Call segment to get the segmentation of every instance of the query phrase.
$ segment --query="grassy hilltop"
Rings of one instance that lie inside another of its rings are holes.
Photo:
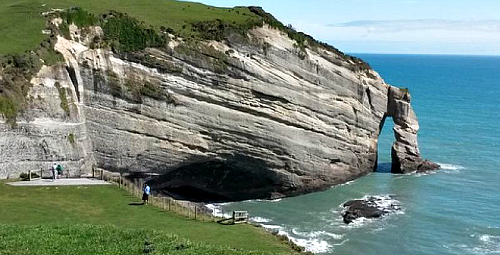
[[[184,2],[169,0],[109,0],[103,1],[97,0],[10,0],[0,2],[0,55],[5,54],[20,53],[34,48],[49,35],[42,34],[42,30],[46,27],[47,18],[42,16],[41,14],[52,9],[66,9],[77,6],[97,16],[109,10],[113,10],[124,13],[157,29],[163,26],[171,29],[183,37],[188,37],[192,34],[191,23],[198,21],[206,21],[218,19],[230,24],[246,24],[260,19],[247,8],[218,8],[198,3]]]
[[[26,107],[26,97],[31,86],[29,81],[43,65],[54,65],[64,61],[62,55],[54,51],[55,35],[61,35],[70,40],[68,25],[75,24],[81,28],[98,25],[104,29],[104,38],[99,38],[91,43],[90,47],[112,49],[113,53],[139,52],[146,48],[165,48],[170,38],[166,33],[186,39],[183,46],[178,49],[200,58],[210,49],[199,50],[197,44],[205,40],[215,40],[222,41],[232,35],[247,40],[247,30],[267,24],[282,31],[295,41],[294,45],[300,58],[305,60],[307,53],[306,48],[320,52],[324,50],[336,53],[336,55],[345,60],[343,65],[355,72],[369,70],[369,66],[361,60],[344,54],[335,48],[281,23],[270,14],[258,7],[219,8],[197,3],[166,0],[30,0],[0,1],[0,113],[11,126],[15,126],[19,115]],[[214,63],[218,70],[211,70],[217,72],[224,72],[224,52],[210,52],[220,63]],[[65,21],[57,28],[49,23],[49,19],[59,17]],[[47,14],[53,10],[61,10],[56,14]],[[270,46],[263,43],[262,48],[266,49]]]
[[[4,117],[9,125],[15,127],[19,114],[26,108],[26,98],[31,85],[29,81],[42,65],[53,65],[63,61],[62,55],[52,50],[55,40],[53,28],[49,23],[50,17],[46,15],[53,10],[61,10],[60,15],[66,20],[58,33],[69,39],[69,33],[68,24],[74,23],[82,27],[107,24],[104,27],[106,38],[105,47],[112,47],[114,52],[133,51],[138,51],[148,47],[164,47],[168,37],[161,31],[198,42],[205,39],[212,39],[213,34],[220,36],[217,32],[224,31],[224,27],[230,27],[242,33],[246,30],[262,23],[262,17],[252,13],[250,9],[245,7],[233,8],[218,8],[196,3],[167,0],[105,0],[10,0],[0,2],[0,60],[0,115]],[[117,16],[109,21],[110,13]]]

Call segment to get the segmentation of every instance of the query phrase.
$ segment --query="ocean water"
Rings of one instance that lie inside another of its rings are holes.
[[[308,250],[320,254],[500,254],[500,57],[414,55],[381,55],[355,54],[369,63],[389,84],[409,88],[412,96],[412,103],[420,122],[419,143],[422,156],[441,164],[444,169],[427,174],[394,175],[390,173],[390,147],[393,141],[392,120],[387,121],[380,137],[379,150],[380,171],[346,184],[333,187],[327,191],[271,201],[248,201],[215,205],[221,213],[237,210],[248,210],[252,220],[271,230],[285,234]],[[366,196],[380,196],[387,203],[398,202],[402,210],[375,220],[360,220],[348,225],[343,223],[341,215],[341,204],[348,200],[362,198]]]

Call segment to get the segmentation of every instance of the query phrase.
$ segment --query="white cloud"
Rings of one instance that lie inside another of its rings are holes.
[[[306,21],[296,21],[293,25],[320,40],[329,42],[340,49],[349,52],[409,53],[475,54],[500,55],[500,20],[454,20],[421,19],[415,20],[355,21],[329,25],[311,23]]]
[[[368,20],[364,21],[354,21],[336,24],[329,24],[328,27],[349,28],[363,28],[372,33],[382,33],[415,30],[466,30],[487,32],[500,33],[500,20],[452,20],[430,19],[419,19],[415,20],[384,20],[372,21]]]

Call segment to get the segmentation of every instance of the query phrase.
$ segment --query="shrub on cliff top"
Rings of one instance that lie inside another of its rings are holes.
[[[278,20],[271,14],[266,12],[261,7],[252,6],[248,7],[251,12],[261,17],[264,23],[269,25],[271,27],[285,32],[292,40],[296,41],[297,47],[304,51],[308,44],[309,45],[314,48],[322,48],[332,52],[336,54],[345,60],[353,63],[349,68],[353,71],[366,71],[370,69],[369,64],[358,58],[345,54],[336,48],[326,43],[318,41],[309,35],[305,34],[306,33],[296,31],[291,25],[286,26]]]
[[[161,47],[165,45],[167,41],[167,37],[158,35],[153,27],[146,28],[145,24],[127,15],[115,12],[111,12],[103,16],[102,23],[103,30],[105,34],[105,39],[111,41],[113,51],[117,53],[141,50],[147,47]]]
[[[79,27],[93,26],[99,24],[99,21],[93,14],[86,11],[78,7],[73,7],[60,13],[61,17],[67,24],[71,24],[73,23]]]

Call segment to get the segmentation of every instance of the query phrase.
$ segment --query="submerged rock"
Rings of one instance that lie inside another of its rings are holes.
[[[376,196],[371,196],[366,198],[358,200],[351,200],[343,204],[343,206],[345,209],[342,214],[344,223],[348,224],[361,217],[368,218],[378,218],[386,214],[396,211],[401,210],[400,206],[398,201],[389,196],[380,197]]]

